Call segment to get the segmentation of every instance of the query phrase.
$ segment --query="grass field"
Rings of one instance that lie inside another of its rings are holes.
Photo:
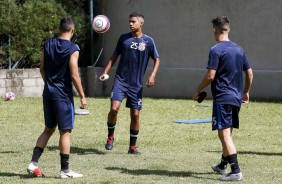
[[[129,110],[123,106],[119,112],[115,143],[112,151],[105,151],[104,146],[107,134],[106,119],[109,108],[109,98],[88,98],[88,105],[91,115],[76,116],[75,127],[72,137],[72,143],[70,165],[73,170],[84,174],[84,178],[64,180],[58,179],[60,167],[58,145],[58,131],[52,137],[39,162],[41,168],[45,174],[47,178],[30,178],[26,172],[26,168],[30,161],[33,148],[37,138],[43,129],[42,98],[19,98],[14,101],[0,101],[0,183],[19,183],[23,184],[36,183],[101,183],[105,184],[116,183],[187,183],[191,184],[196,183],[208,184],[213,183],[225,183],[218,181],[219,175],[214,174],[211,170],[210,165],[219,162],[221,146],[217,136],[217,132],[212,132],[210,123],[191,125],[173,123],[172,120],[179,119],[194,119],[211,118],[211,107],[198,106],[195,102],[190,100],[156,99],[144,98],[143,103],[143,109],[141,113],[141,129],[137,143],[142,155],[138,156],[127,154],[129,139]],[[240,116],[240,130],[234,130],[234,139],[239,155],[239,161],[244,177],[243,183],[253,184],[282,183],[282,102],[252,102],[242,106]],[[212,101],[208,100],[202,103],[210,106]],[[77,97],[74,105],[79,106]]]

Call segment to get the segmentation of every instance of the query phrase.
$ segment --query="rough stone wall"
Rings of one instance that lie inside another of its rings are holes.
[[[187,98],[191,99],[191,95],[193,94],[194,90],[202,78],[206,71],[205,69],[195,69],[181,68],[175,69],[165,68],[161,68],[156,79],[156,85],[152,88],[144,87],[144,97],[167,98]],[[13,91],[17,97],[32,97],[41,96],[44,87],[44,83],[40,74],[39,69],[19,69],[15,70],[0,70],[0,96],[4,97],[6,92]],[[254,72],[255,79],[250,93],[251,99],[282,99],[282,84],[280,80],[282,77],[282,71],[271,72],[271,71],[255,71]],[[115,73],[115,67],[109,72],[110,79],[104,82],[98,81],[98,76],[103,72],[104,68],[100,67],[86,67],[79,69],[85,94],[89,97],[109,97],[110,95]],[[145,80],[152,69],[150,66],[145,75]],[[208,97],[211,98],[210,86],[206,90],[208,93]],[[73,87],[74,95],[78,95],[75,89]]]
[[[6,93],[7,92],[11,91],[11,92],[15,93],[16,97],[28,97],[41,96],[43,91],[44,83],[42,79],[38,68],[36,69],[24,69],[4,70],[0,70],[0,97],[4,97]]]

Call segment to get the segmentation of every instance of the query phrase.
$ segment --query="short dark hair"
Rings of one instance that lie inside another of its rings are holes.
[[[61,33],[69,32],[74,26],[75,24],[73,19],[69,18],[62,18],[60,22],[60,26],[59,29]]]
[[[132,12],[129,16],[129,18],[133,17],[137,17],[142,18],[144,19],[144,15],[137,12]]]
[[[218,28],[219,28],[224,31],[228,30],[229,28],[230,30],[230,23],[229,19],[225,16],[218,16],[211,21],[213,25],[213,27]]]

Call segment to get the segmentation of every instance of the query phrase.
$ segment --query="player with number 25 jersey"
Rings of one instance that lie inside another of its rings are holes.
[[[152,87],[155,82],[155,77],[160,65],[159,55],[154,42],[152,38],[142,33],[142,27],[144,23],[144,15],[135,12],[129,15],[129,19],[130,33],[122,34],[119,39],[115,50],[108,63],[103,74],[99,77],[101,81],[106,73],[107,74],[115,63],[118,57],[120,56],[120,60],[117,68],[111,95],[111,108],[108,117],[108,139],[105,148],[110,151],[113,147],[115,124],[116,126],[117,114],[124,98],[127,98],[126,107],[130,108],[130,115],[131,119],[130,128],[130,137],[129,154],[141,154],[136,148],[136,143],[139,131],[139,117],[142,106],[143,84],[144,75],[150,58],[154,60],[154,66],[151,74],[146,81],[147,87]]]

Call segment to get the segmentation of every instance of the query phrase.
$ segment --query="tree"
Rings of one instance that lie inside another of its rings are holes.
[[[11,47],[3,47],[0,55],[4,53],[10,53],[11,58],[14,62],[18,60],[23,57],[28,58],[28,62],[35,63],[39,63],[44,43],[48,37],[58,36],[58,26],[59,22],[62,17],[70,17],[74,18],[76,25],[76,36],[81,38],[79,35],[85,35],[85,31],[82,27],[85,17],[84,11],[79,9],[79,6],[74,6],[73,8],[69,9],[58,0],[27,0],[21,1],[7,0],[5,1],[0,1],[0,28],[0,35],[6,35],[10,37],[11,43]],[[81,39],[76,39],[82,43],[84,39],[84,36]],[[67,1],[69,4],[72,1]],[[8,62],[7,60],[3,62]],[[72,2],[76,2],[75,0]]]

